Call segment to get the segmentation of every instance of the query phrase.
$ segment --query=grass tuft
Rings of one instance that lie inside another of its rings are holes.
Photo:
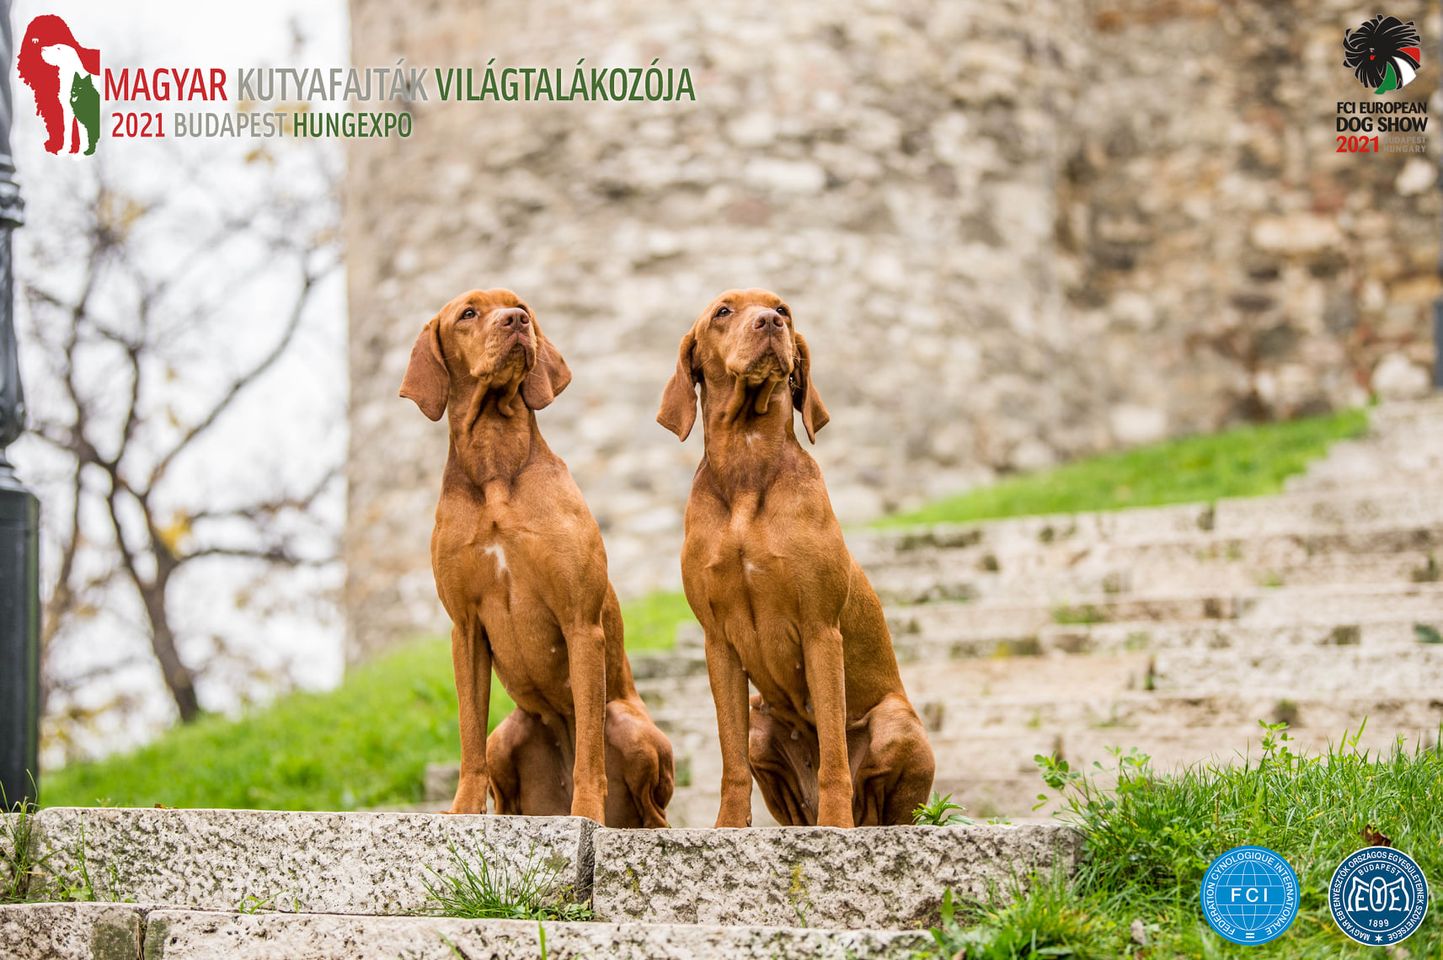
[[[888,528],[975,521],[1030,515],[1099,511],[1280,493],[1286,478],[1299,472],[1337,441],[1360,436],[1367,428],[1367,413],[1354,409],[1319,417],[1244,427],[1210,435],[1193,436],[1080,460],[1048,470],[1016,476],[877,521],[876,526]]]
[[[71,852],[74,863],[73,870],[61,871],[53,864],[53,851],[41,855],[35,832],[34,807],[27,803],[9,805],[0,789],[0,905],[39,902],[93,902],[100,899],[90,875],[83,826],[77,847]],[[113,866],[111,872],[111,890],[118,889]]]
[[[479,842],[471,855],[464,854],[454,845],[450,847],[451,869],[444,873],[430,871],[432,879],[425,882],[433,915],[470,919],[502,919],[582,921],[592,919],[589,906],[575,901],[571,886],[563,875],[567,863],[544,860],[534,854],[524,867],[518,870],[492,866],[492,861],[498,859],[489,847]]]
[[[1260,754],[1227,766],[1210,762],[1168,775],[1154,771],[1145,753],[1115,751],[1113,768],[1083,773],[1052,757],[1038,757],[1044,781],[1063,798],[1062,818],[1083,832],[1086,852],[1071,882],[1042,878],[1004,908],[971,907],[934,931],[939,956],[976,958],[1229,957],[1317,960],[1381,955],[1346,938],[1332,922],[1326,898],[1331,874],[1344,857],[1382,833],[1417,860],[1426,877],[1443,877],[1443,771],[1443,735],[1431,743],[1397,743],[1389,750],[1373,753],[1358,749],[1361,730],[1351,732],[1323,754],[1310,756],[1293,752],[1285,723],[1264,723]],[[1199,899],[1202,877],[1213,858],[1243,843],[1269,847],[1289,861],[1301,880],[1300,914],[1287,932],[1269,944],[1238,946],[1223,941],[1204,922]],[[1392,960],[1443,956],[1443,910],[1435,899],[1422,929],[1387,955]],[[1117,780],[1114,788],[1100,785],[1103,773]]]

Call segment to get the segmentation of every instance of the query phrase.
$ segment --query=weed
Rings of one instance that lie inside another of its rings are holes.
[[[237,906],[236,912],[245,915],[252,915],[273,909],[274,898],[269,897],[263,898],[248,893]]]
[[[1415,623],[1413,627],[1415,636],[1420,643],[1431,644],[1443,644],[1443,636],[1438,629],[1430,625],[1421,623]]]
[[[1099,608],[1091,604],[1087,604],[1079,607],[1064,605],[1054,608],[1052,615],[1054,622],[1061,625],[1092,625],[1105,622],[1107,618]]]
[[[0,895],[0,904],[34,902],[91,902],[100,899],[90,874],[84,828],[80,828],[80,838],[75,848],[69,851],[74,865],[66,871],[55,866],[55,851],[42,852],[34,831],[34,807],[18,803],[8,815],[0,815]],[[108,864],[111,892],[119,889],[117,869],[114,864]],[[9,809],[0,794],[0,814]],[[121,898],[113,895],[108,899],[117,900]]]
[[[940,794],[933,792],[927,802],[918,805],[912,813],[913,823],[919,825],[947,826],[952,825],[970,825],[976,822],[964,815],[965,809],[963,805],[953,802],[951,794]]]
[[[571,885],[562,876],[567,863],[557,858],[544,859],[534,852],[525,865],[518,869],[491,866],[500,859],[483,842],[474,847],[473,856],[464,855],[454,844],[450,848],[452,870],[445,874],[430,870],[433,879],[425,881],[428,897],[435,915],[473,919],[587,920],[592,916],[589,907],[574,901]]]
[[[1296,724],[1299,716],[1300,709],[1297,703],[1290,699],[1281,699],[1275,705],[1273,711],[1273,721],[1277,723],[1290,726]]]
[[[39,872],[33,858],[35,849],[33,842],[34,827],[33,808],[27,804],[16,804],[13,809],[4,801],[3,788],[0,788],[0,904],[25,902],[28,887],[34,875]]]

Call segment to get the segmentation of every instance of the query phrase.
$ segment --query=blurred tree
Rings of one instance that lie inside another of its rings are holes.
[[[176,612],[178,573],[223,557],[258,564],[269,574],[336,562],[338,524],[315,509],[320,499],[335,495],[341,468],[340,445],[293,450],[279,458],[295,469],[246,477],[244,444],[234,440],[237,409],[259,394],[269,418],[306,359],[292,356],[324,283],[340,266],[338,179],[320,154],[304,159],[306,170],[255,147],[219,177],[213,165],[168,155],[161,181],[145,201],[108,180],[99,164],[88,165],[64,206],[66,221],[48,234],[43,227],[31,255],[36,266],[18,279],[26,348],[42,373],[30,429],[55,453],[50,468],[65,493],[46,504],[49,584],[42,629],[46,697],[82,689],[108,674],[153,660],[183,723],[203,712],[197,682],[212,668],[233,669],[243,647],[219,630],[203,663],[186,661],[184,629]],[[84,634],[94,644],[100,612],[127,620],[148,642],[148,653],[112,660],[63,675],[51,668],[57,644],[69,634]],[[101,709],[124,707],[136,694],[114,685]],[[283,447],[284,423],[260,429],[262,442]],[[246,604],[246,590],[227,577],[237,607]],[[343,404],[344,378],[325,387]]]

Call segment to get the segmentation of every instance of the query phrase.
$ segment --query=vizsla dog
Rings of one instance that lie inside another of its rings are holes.
[[[488,788],[498,814],[583,815],[611,826],[666,827],[665,809],[675,787],[671,744],[651,720],[636,691],[623,646],[622,622],[597,524],[564,464],[542,440],[535,414],[565,389],[572,377],[561,355],[539,329],[530,308],[508,289],[473,290],[452,300],[426,324],[416,341],[400,391],[433,421],[448,413],[450,444],[432,540],[432,562],[438,594],[453,623],[452,645],[460,716],[461,774],[451,813],[485,813]],[[518,708],[486,739],[492,667]]]
[[[809,441],[830,419],[812,380],[808,344],[794,329],[790,309],[772,292],[754,289],[727,291],[709,305],[682,340],[675,373],[665,389],[657,421],[684,441],[695,423],[699,388],[705,435],[705,454],[696,472],[686,513],[682,568],[686,596],[705,633],[705,651],[717,715],[724,769],[717,827],[749,825],[751,778],[755,775],[770,813],[783,825],[851,826],[908,823],[914,808],[928,798],[935,764],[922,724],[906,696],[879,600],[845,544],[816,462],[803,449],[793,431],[793,411],[799,411]],[[759,690],[748,706],[748,680]]]

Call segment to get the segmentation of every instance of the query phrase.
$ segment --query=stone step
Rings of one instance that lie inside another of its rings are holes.
[[[1442,610],[1430,619],[1356,619],[1348,622],[1300,620],[1285,623],[1257,624],[1234,621],[1186,622],[1126,621],[1092,624],[1053,624],[1023,634],[975,632],[945,623],[893,624],[910,632],[893,634],[894,650],[903,667],[915,662],[935,665],[946,661],[1062,654],[1105,654],[1176,650],[1242,650],[1260,655],[1291,656],[1310,647],[1358,646],[1368,650],[1437,644],[1443,633]],[[658,665],[643,676],[639,669],[637,687],[650,707],[662,707],[700,697],[709,704],[704,655],[690,650],[647,657]],[[955,609],[959,620],[965,617],[966,606]]]
[[[1044,515],[915,529],[849,532],[849,546],[868,572],[905,557],[911,551],[943,549],[956,552],[952,556],[983,562],[990,553],[1000,558],[1040,549],[1079,549],[1101,545],[1148,544],[1181,539],[1196,544],[1209,540],[1221,543],[1265,537],[1316,537],[1334,533],[1443,525],[1443,490],[1435,484],[1410,484],[1220,500],[1213,504],[1186,504],[1089,513]]]
[[[1443,629],[1443,609],[1428,620],[1387,618],[1320,621],[1304,616],[1282,623],[1241,623],[1233,621],[1194,623],[1119,622],[1084,625],[1055,625],[1039,631],[1032,645],[1017,643],[1015,652],[1096,654],[1139,651],[1237,650],[1290,657],[1307,648],[1358,647],[1368,650],[1437,643],[1436,630]],[[961,656],[994,656],[1014,651],[1007,638],[978,638],[976,643],[964,641],[947,645],[950,654]],[[930,654],[926,647],[915,647],[910,651],[920,658]]]
[[[801,929],[791,926],[712,926],[681,924],[475,920],[422,917],[263,913],[246,914],[179,910],[134,905],[77,903],[0,906],[0,940],[6,960],[207,960],[224,957],[228,960],[448,960],[485,957],[489,960],[596,960],[716,960],[738,956],[775,960],[909,960],[932,941],[926,931]]]
[[[1001,687],[1002,695],[975,695],[988,680],[972,677],[971,686],[939,697],[919,682],[912,698],[929,727],[940,783],[1032,775],[1030,799],[1036,792],[1034,755],[1055,753],[1088,764],[1109,757],[1109,748],[1137,748],[1156,757],[1159,766],[1176,767],[1211,759],[1228,762],[1243,758],[1260,740],[1259,720],[1290,722],[1297,747],[1319,752],[1365,723],[1363,747],[1385,749],[1401,734],[1409,743],[1434,742],[1443,721],[1443,686],[1416,686],[1406,698],[1391,690],[1363,699],[1339,680],[1335,697],[1305,684],[1281,690],[1258,687],[1245,695],[1225,688],[1206,696],[1187,685],[1184,692],[1126,691],[1126,662],[1078,676],[1075,689],[1065,689],[1068,667],[1085,665],[1062,662],[1054,676],[1021,695],[1027,680]],[[708,799],[689,797],[674,824],[709,824],[715,813],[715,790],[722,772],[713,714],[707,708],[668,716],[661,723],[673,740],[680,769],[686,770],[689,784],[712,793]],[[988,788],[980,815],[1017,815],[1027,809],[999,805],[996,788]],[[1437,671],[1440,659],[1428,650],[1429,668]],[[755,823],[762,805],[753,802]],[[973,798],[978,791],[969,789],[962,797]],[[1005,795],[1016,798],[1010,782]]]
[[[869,570],[869,577],[886,605],[911,604],[947,600],[1024,600],[1058,602],[1082,593],[1120,596],[1188,590],[1250,590],[1262,587],[1432,582],[1443,579],[1443,524],[1306,537],[1293,536],[1199,543],[1193,538],[1157,543],[1027,551],[1002,557],[991,553],[969,565],[942,548],[920,551]]]
[[[1413,446],[1403,439],[1389,442],[1350,446],[1345,449],[1336,449],[1311,467],[1307,473],[1290,478],[1285,483],[1285,490],[1290,493],[1320,492],[1332,490],[1354,489],[1360,486],[1382,482],[1394,484],[1408,480],[1423,484],[1434,480],[1443,470],[1443,449]]]
[[[956,640],[968,638],[996,638],[1033,639],[1049,627],[1117,622],[1237,621],[1261,625],[1332,621],[1341,624],[1388,619],[1429,623],[1443,615],[1443,584],[1430,582],[1388,585],[1347,585],[1240,590],[1207,590],[1133,596],[1083,595],[1053,602],[985,601],[975,603],[943,602],[891,607],[887,616],[895,642],[905,644],[910,634],[950,635]]]
[[[1402,629],[1393,630],[1398,640],[1364,646],[1355,642],[1363,633],[1319,629],[1315,636],[1319,643],[1282,648],[1276,645],[1238,648],[1202,642],[1187,648],[1146,648],[1147,634],[1130,634],[1137,646],[1127,650],[1122,644],[1086,656],[1054,651],[1030,657],[996,656],[984,659],[902,660],[902,677],[910,696],[919,704],[956,697],[1003,696],[1028,692],[1061,697],[1134,690],[1166,692],[1225,693],[1277,686],[1279,667],[1286,667],[1289,687],[1314,694],[1423,695],[1443,688],[1443,643],[1418,642],[1415,624],[1411,636]],[[686,716],[710,720],[713,708],[704,664],[701,673],[646,683],[642,693],[658,721],[669,734],[686,730]],[[1286,640],[1302,634],[1303,630],[1281,630]]]
[[[77,808],[48,808],[35,815],[37,858],[45,860],[45,873],[30,882],[32,897],[57,883],[73,883],[84,869],[100,898],[210,910],[238,910],[245,904],[265,903],[292,912],[347,914],[408,914],[428,907],[427,884],[439,873],[454,872],[452,849],[473,860],[484,855],[493,868],[518,873],[542,864],[557,889],[569,887],[580,902],[589,895],[592,822],[581,818],[533,818],[382,813],[323,813],[270,811]]]
[[[1081,848],[1080,836],[1063,826],[1030,824],[1015,826],[933,827],[883,827],[860,830],[769,828],[742,830],[597,830],[593,906],[599,920],[636,919],[657,923],[752,924],[842,928],[915,927],[934,924],[945,891],[982,899],[1005,897],[1031,873],[1072,872]]]
[[[1058,809],[1057,795],[1041,780],[1036,755],[1066,758],[1073,769],[1094,774],[1103,785],[1112,784],[1117,752],[1137,750],[1150,756],[1154,770],[1175,770],[1206,762],[1234,765],[1260,759],[1262,733],[1255,718],[1220,718],[1220,722],[1198,726],[1158,728],[1152,725],[1067,728],[1042,725],[1018,729],[997,729],[932,736],[938,771],[933,791],[951,794],[971,818],[1022,817]],[[706,826],[714,822],[719,802],[720,761],[701,762],[690,786],[678,790],[669,812],[674,826]],[[1436,743],[1438,727],[1397,731],[1370,720],[1358,737],[1358,747],[1372,751],[1389,751],[1402,731],[1407,746]],[[1289,732],[1289,749],[1317,756],[1342,740],[1343,730],[1294,727]],[[753,824],[773,824],[758,791],[752,791]],[[1039,793],[1048,801],[1038,807]]]
[[[1370,411],[1368,433],[1360,438],[1335,444],[1325,456],[1311,464],[1304,473],[1288,479],[1285,485],[1289,492],[1318,491],[1355,487],[1366,484],[1392,483],[1411,478],[1424,483],[1443,472],[1443,403],[1432,399],[1409,403],[1387,404]]]
[[[1163,692],[1224,693],[1276,687],[1282,673],[1288,687],[1316,697],[1329,694],[1382,697],[1443,694],[1443,644],[1410,643],[1366,648],[1355,646],[1302,648],[1281,659],[1271,651],[1223,650],[1168,650],[1153,655],[1145,686]]]
[[[1122,736],[1135,731],[1230,726],[1239,729],[1253,728],[1259,720],[1287,720],[1291,725],[1340,738],[1366,720],[1369,728],[1388,735],[1402,734],[1409,739],[1437,732],[1443,724],[1443,691],[1429,696],[1385,698],[1322,697],[1300,696],[1297,689],[1285,687],[1273,690],[1251,690],[1246,693],[1203,695],[1135,692],[1067,700],[1033,697],[952,699],[924,711],[939,737],[974,735],[984,731],[1114,729]]]

